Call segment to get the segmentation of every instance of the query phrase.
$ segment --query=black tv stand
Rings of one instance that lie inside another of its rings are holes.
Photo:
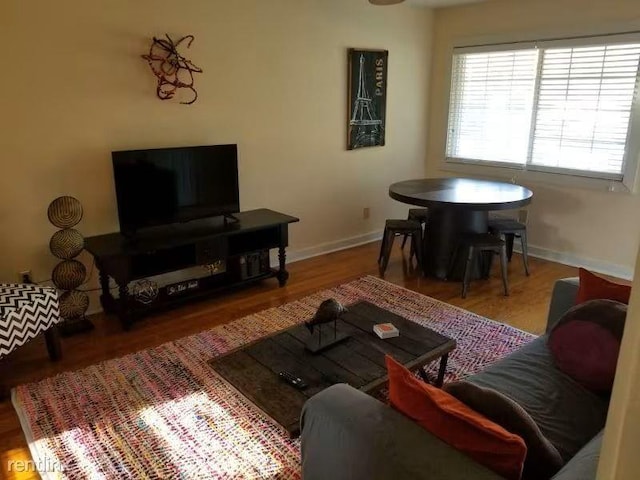
[[[86,238],[85,249],[93,255],[99,274],[101,290],[100,302],[106,313],[116,313],[124,329],[129,329],[137,318],[199,298],[210,296],[228,289],[275,277],[282,288],[290,277],[285,267],[288,242],[288,224],[300,221],[294,217],[266,209],[260,209],[244,212],[240,212],[230,218],[220,216],[196,221],[170,228],[147,231],[133,240],[118,232]],[[269,250],[278,248],[278,268],[271,268],[269,260]],[[167,276],[167,274],[177,275],[178,280],[163,284],[148,280]],[[110,278],[116,282],[118,291],[117,299],[110,290]]]
[[[239,221],[239,219],[233,214],[225,214],[224,213],[223,218],[225,225],[229,223],[238,223]]]

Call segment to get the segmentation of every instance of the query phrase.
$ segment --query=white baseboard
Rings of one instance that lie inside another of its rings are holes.
[[[575,267],[582,267],[594,272],[628,280],[633,280],[634,268],[610,263],[605,261],[582,256],[566,252],[560,252],[537,246],[529,245],[529,255],[533,257],[551,261]],[[298,250],[294,250],[287,254],[287,264],[313,257],[354,247],[382,239],[382,230],[361,235]],[[272,258],[272,265],[277,265],[277,252],[271,252],[276,253]],[[514,251],[521,253],[518,242],[514,243]]]
[[[634,267],[609,263],[605,261],[565,252],[560,252],[537,246],[529,245],[529,256],[555,262],[575,267],[582,267],[591,271],[627,280],[633,280]],[[287,264],[313,257],[354,247],[382,239],[382,230],[361,235],[298,250],[293,250],[287,253]],[[276,254],[272,256],[272,264],[277,266],[277,252],[271,252]],[[518,242],[514,243],[514,251],[521,253]]]
[[[287,255],[286,264],[292,263],[317,256],[351,248],[376,241],[382,239],[382,230],[372,232],[330,242],[323,243],[318,245],[297,250],[293,249],[287,249]],[[271,261],[272,265],[278,265],[278,259],[277,251],[271,251]]]
[[[627,280],[633,280],[634,268],[621,265],[613,264],[600,260],[586,257],[566,252],[559,252],[536,246],[528,245],[528,250],[530,256],[563,264],[575,267],[582,267],[591,271]],[[514,245],[514,252],[522,253],[517,240]]]

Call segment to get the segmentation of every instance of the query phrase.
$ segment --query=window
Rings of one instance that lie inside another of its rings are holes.
[[[459,48],[454,48],[447,145],[447,160],[492,164],[558,173],[564,173],[616,180],[622,180],[629,165],[636,163],[637,148],[631,131],[637,130],[632,117],[640,110],[637,95],[640,54],[640,35],[620,35],[596,38]]]

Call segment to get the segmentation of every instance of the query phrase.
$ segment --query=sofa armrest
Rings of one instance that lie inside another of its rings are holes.
[[[458,480],[467,478],[477,480],[498,480],[502,478],[446,444],[400,413],[368,395],[345,384],[337,384],[319,393],[307,401],[303,409],[301,423],[302,474],[305,480],[324,480],[371,479],[380,480],[404,478],[438,480]]]
[[[574,306],[577,293],[579,286],[579,280],[576,276],[575,278],[567,278],[556,281],[553,290],[547,320],[546,332],[549,332],[550,330],[565,312]]]

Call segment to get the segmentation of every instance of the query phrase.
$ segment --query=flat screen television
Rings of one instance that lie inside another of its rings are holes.
[[[112,152],[116,194],[121,233],[132,236],[138,230],[150,227],[186,222],[207,217],[233,214],[239,211],[239,196],[237,154],[237,144],[122,151]]]

